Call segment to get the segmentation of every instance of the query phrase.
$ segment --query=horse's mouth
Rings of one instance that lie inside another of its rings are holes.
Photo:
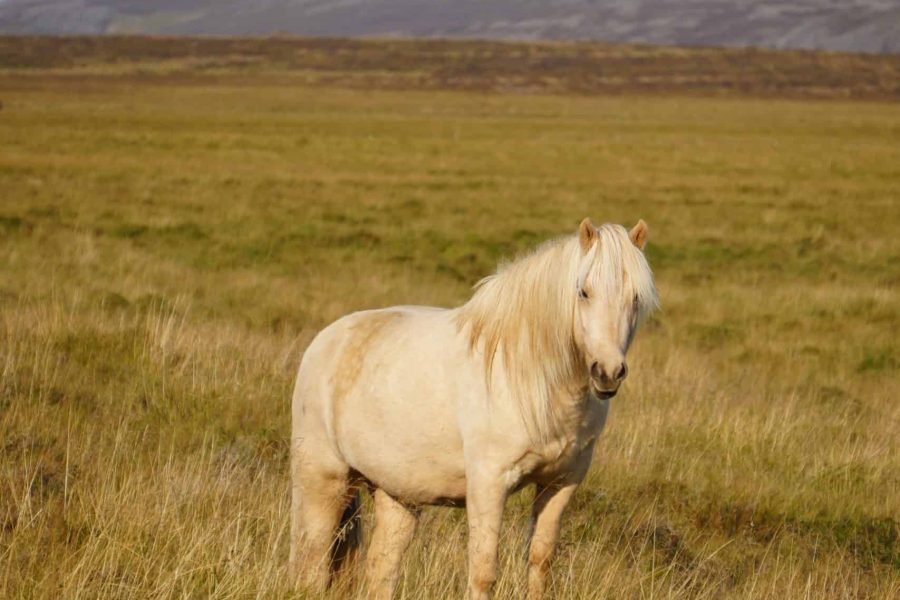
[[[594,393],[599,399],[606,400],[610,399],[616,396],[618,390],[599,390],[594,387]]]

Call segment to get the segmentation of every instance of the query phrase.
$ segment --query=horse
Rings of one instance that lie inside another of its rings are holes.
[[[643,253],[649,229],[642,219],[630,231],[614,223],[596,227],[586,218],[575,233],[546,242],[478,283],[470,300],[457,308],[397,306],[348,314],[326,327],[312,340],[301,361],[292,397],[290,575],[295,586],[314,592],[326,591],[341,561],[358,542],[359,524],[354,517],[361,488],[372,492],[376,520],[365,565],[367,597],[388,600],[396,590],[401,558],[413,535],[421,507],[429,505],[465,506],[468,538],[467,598],[488,599],[497,574],[499,529],[507,496],[529,485],[535,485],[528,555],[527,598],[541,597],[564,511],[591,463],[595,442],[605,423],[611,401],[628,373],[625,357],[639,324],[659,304],[652,273]]]

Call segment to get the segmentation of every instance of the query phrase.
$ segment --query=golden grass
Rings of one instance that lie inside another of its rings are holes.
[[[664,308],[639,334],[626,384],[600,443],[594,468],[568,513],[560,555],[552,571],[552,598],[689,598],[897,597],[900,593],[900,420],[897,331],[900,320],[900,109],[890,104],[669,97],[520,96],[436,91],[362,91],[245,81],[142,82],[129,77],[84,81],[33,76],[0,79],[0,597],[291,597],[285,577],[288,512],[287,449],[290,386],[303,349],[317,329],[348,310],[399,303],[459,304],[498,261],[553,235],[573,231],[583,216],[629,224],[643,216],[651,226],[649,257],[656,273]],[[404,565],[401,598],[459,597],[464,585],[464,513],[434,508],[426,516]],[[527,492],[510,500],[498,597],[521,596]],[[357,580],[342,581],[330,596],[353,595]]]

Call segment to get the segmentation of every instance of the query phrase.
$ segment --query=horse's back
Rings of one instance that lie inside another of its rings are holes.
[[[424,502],[463,497],[466,488],[459,421],[459,399],[473,384],[475,377],[467,348],[448,309],[403,306],[355,313],[342,318],[324,329],[311,344],[301,364],[294,401],[295,434],[322,438],[352,468],[396,497]]]

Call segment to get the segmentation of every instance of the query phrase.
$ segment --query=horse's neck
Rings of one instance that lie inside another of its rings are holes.
[[[556,428],[560,430],[569,430],[579,425],[588,409],[589,392],[585,383],[572,382],[571,384],[555,392],[551,397],[555,409],[554,413],[557,418]]]
[[[543,401],[547,403],[546,409],[535,407],[530,410],[532,414],[545,414],[545,419],[541,428],[542,433],[539,438],[532,438],[538,441],[553,443],[571,441],[579,437],[583,431],[586,415],[590,410],[588,385],[586,377],[573,380],[547,391],[543,396]]]

